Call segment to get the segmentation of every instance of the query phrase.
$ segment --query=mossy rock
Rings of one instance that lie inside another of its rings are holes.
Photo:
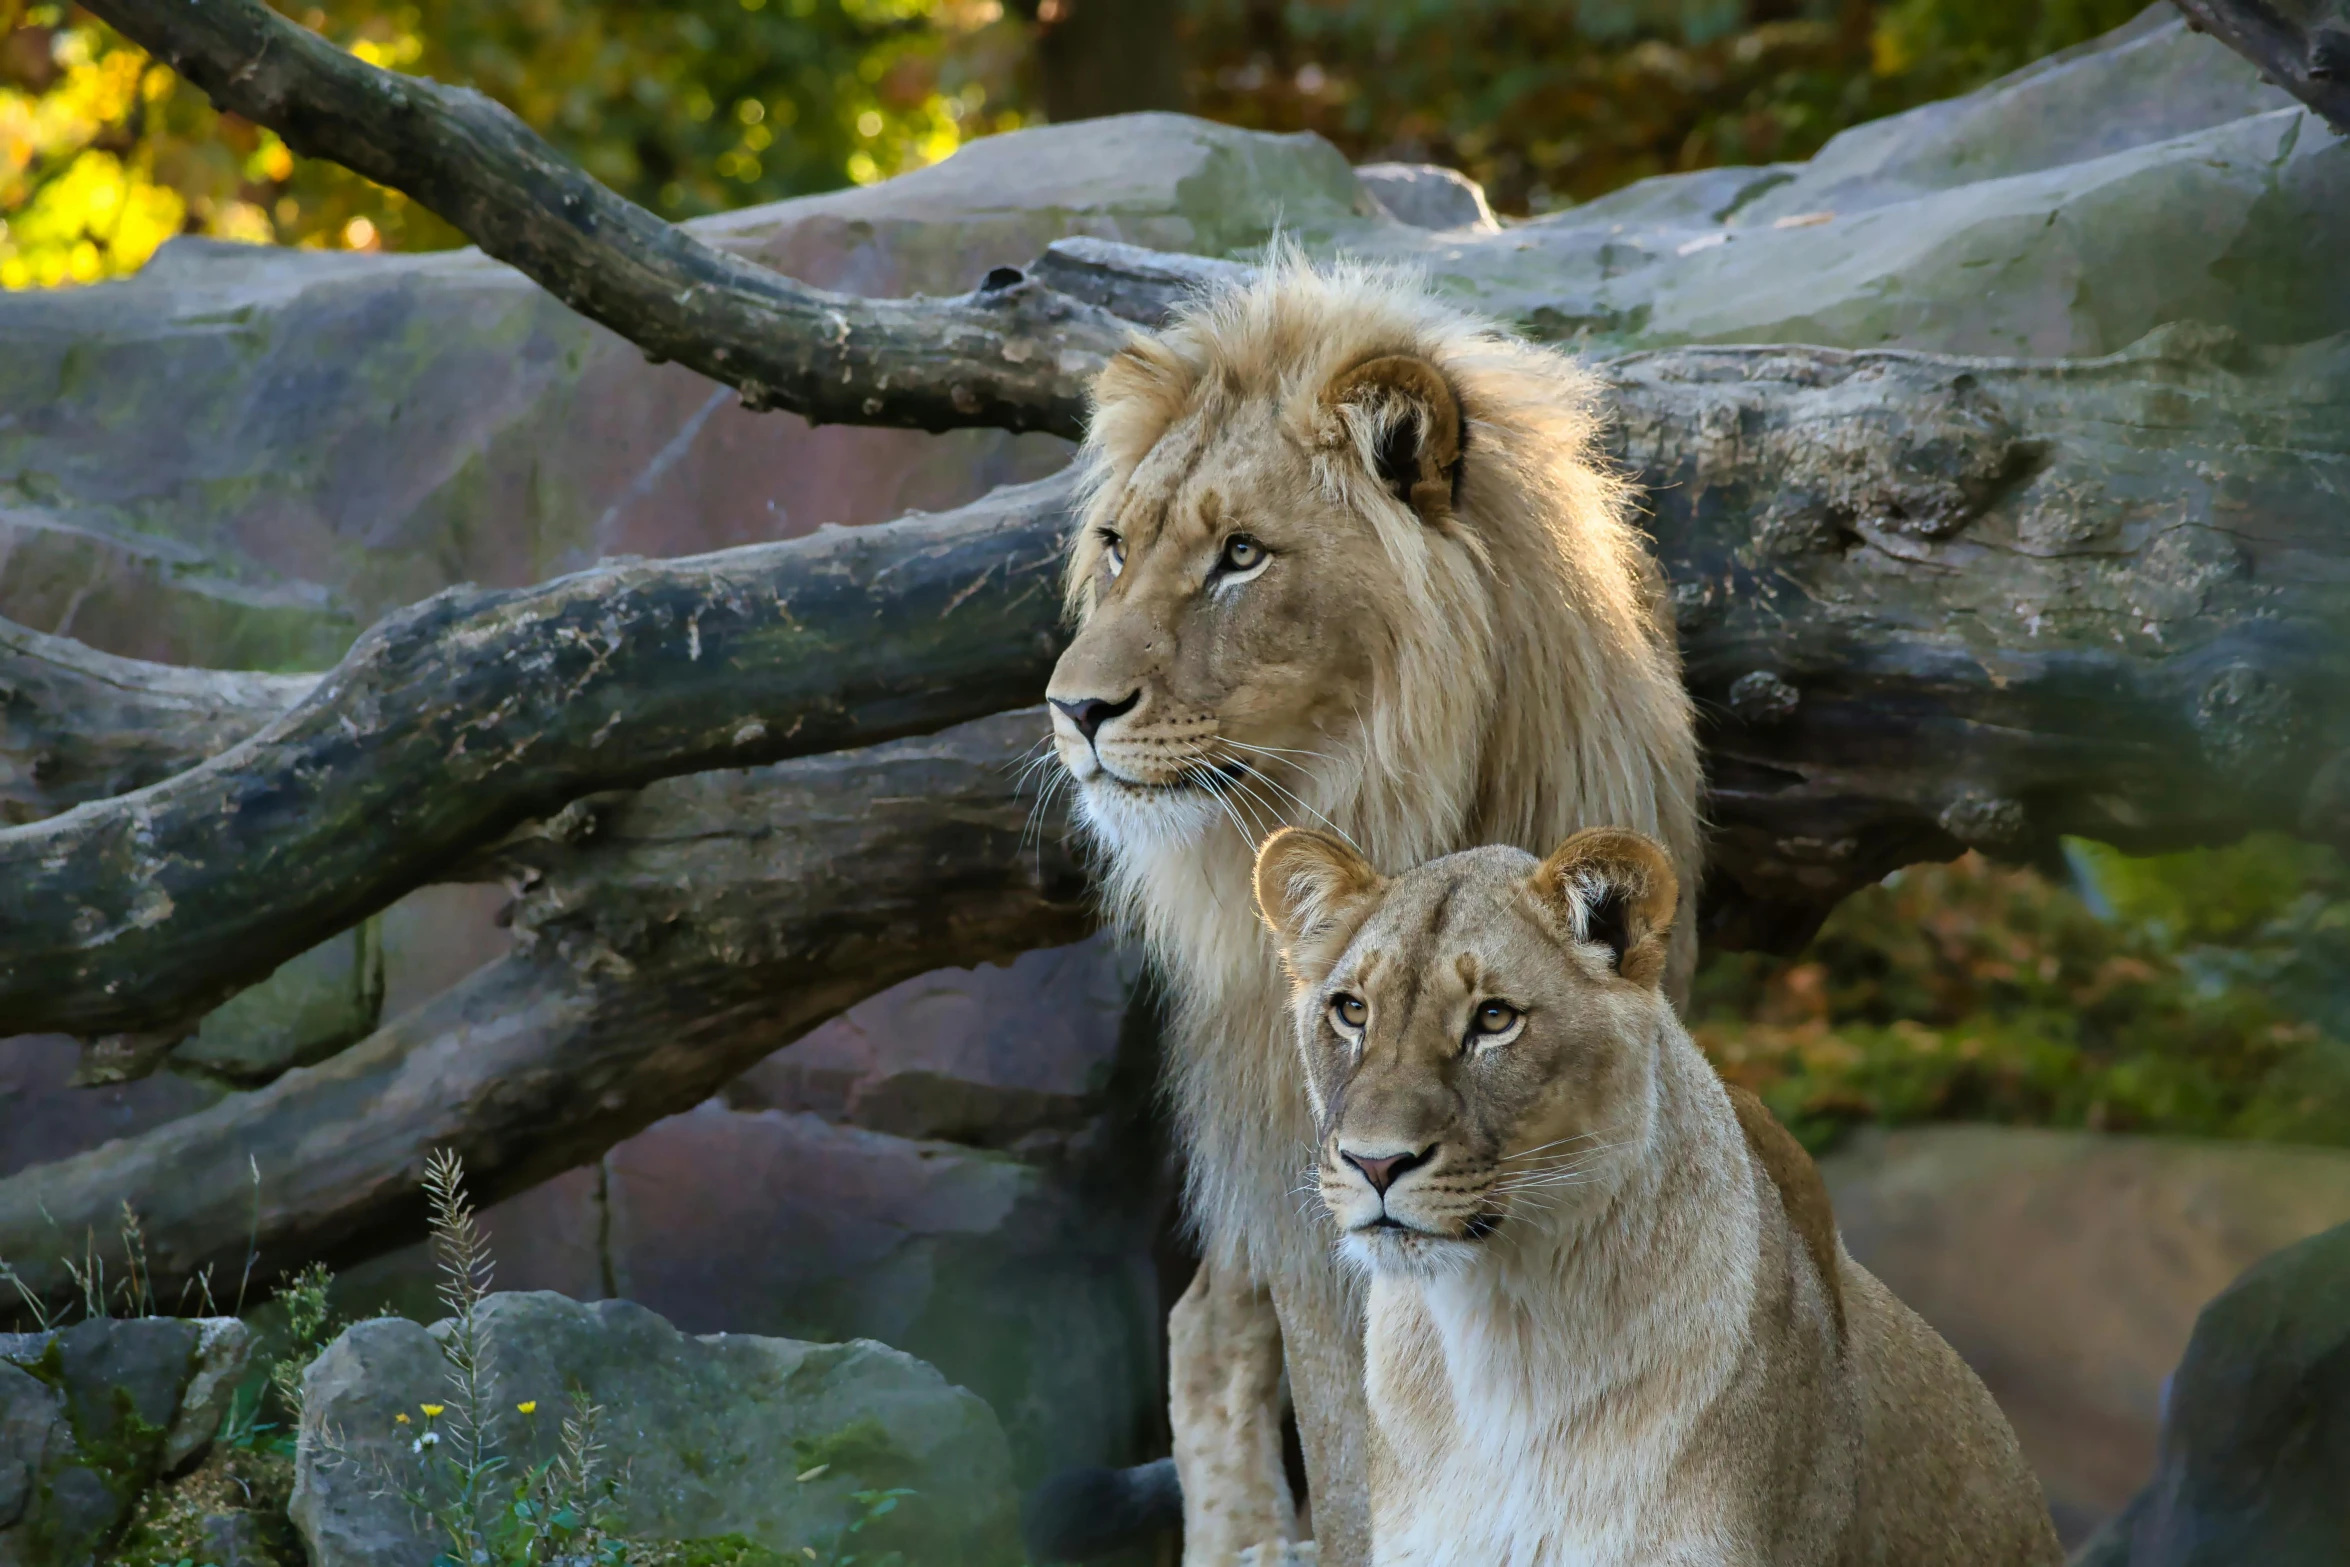
[[[858,1495],[901,1488],[914,1494],[857,1536],[860,1554],[899,1551],[926,1567],[1007,1567],[1021,1560],[1010,1458],[998,1421],[982,1400],[916,1359],[869,1340],[828,1345],[736,1334],[691,1337],[631,1301],[582,1304],[549,1292],[493,1295],[480,1316],[493,1349],[484,1423],[512,1477],[560,1454],[560,1423],[575,1391],[598,1405],[606,1474],[623,1476],[604,1523],[636,1551],[657,1550],[668,1567],[688,1567],[680,1541],[707,1552],[731,1536],[786,1558],[837,1538],[865,1512]],[[428,1421],[451,1422],[452,1383],[442,1349],[451,1328],[381,1318],[351,1327],[313,1363],[304,1381],[305,1426],[331,1439],[304,1444],[291,1511],[314,1567],[430,1567],[436,1546],[423,1521],[386,1486],[427,1495],[445,1479],[450,1445],[418,1451],[414,1445]]]
[[[234,1320],[100,1319],[41,1334],[0,1335],[0,1563],[10,1567],[84,1567],[106,1552],[155,1480],[198,1456],[209,1442],[246,1357],[247,1334]]]

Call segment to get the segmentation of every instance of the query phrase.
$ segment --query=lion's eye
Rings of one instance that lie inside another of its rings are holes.
[[[1107,529],[1100,531],[1099,538],[1104,547],[1110,575],[1114,578],[1121,573],[1126,560],[1126,547],[1122,535]]]
[[[1475,1036],[1492,1036],[1508,1033],[1524,1015],[1517,1009],[1504,1001],[1490,999],[1479,1005],[1472,1017],[1471,1030]]]
[[[1356,1033],[1361,1031],[1367,1021],[1368,1005],[1360,998],[1346,994],[1339,994],[1332,997],[1328,1010],[1334,1026],[1342,1033]]]
[[[1258,541],[1246,534],[1234,534],[1225,541],[1218,563],[1218,570],[1228,573],[1243,573],[1252,571],[1264,562],[1268,553]]]

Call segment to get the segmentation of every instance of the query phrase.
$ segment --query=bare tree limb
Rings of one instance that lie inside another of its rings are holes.
[[[2263,0],[2175,0],[2193,30],[2207,32],[2257,67],[2265,79],[2279,86],[2320,115],[2339,133],[2350,135],[2350,24],[2305,26]]]
[[[106,655],[77,642],[0,620],[0,823],[16,825],[46,817],[83,802],[132,792],[196,765],[280,716],[316,685],[319,677],[187,669]]]
[[[904,426],[934,431],[971,426],[1080,435],[1089,373],[1125,339],[1125,328],[1107,313],[1014,278],[951,300],[872,300],[813,289],[709,245],[611,192],[552,149],[502,105],[478,93],[380,70],[253,0],[95,0],[90,9],[206,93],[215,105],[278,132],[297,153],[330,159],[415,199],[582,314],[613,329],[658,359],[674,360],[741,391],[747,406],[786,408],[812,421]]]
[[[1674,589],[1691,685],[1705,715],[1716,839],[1705,914],[1709,938],[1732,945],[1798,945],[1836,898],[1902,864],[1977,846],[2024,858],[2075,832],[2141,848],[2226,840],[2262,824],[2350,842],[2350,566],[2333,502],[2350,470],[2350,342],[2256,351],[2213,329],[2178,328],[2104,361],[2025,362],[1799,348],[1669,349],[1615,362],[1624,458],[1650,492],[1660,558]],[[580,794],[692,770],[905,733],[1031,700],[1058,644],[1051,583],[1067,491],[1050,480],[947,516],[673,563],[604,568],[518,595],[448,595],[386,623],[304,706],[240,749],[165,785],[0,834],[0,1028],[164,1029],[529,818]]]
[[[603,813],[584,849],[550,839],[517,847],[517,868],[533,882],[519,904],[517,951],[334,1058],[160,1128],[0,1180],[0,1252],[37,1294],[64,1301],[86,1229],[111,1236],[126,1200],[142,1218],[161,1300],[208,1268],[215,1297],[232,1294],[257,1233],[256,1281],[314,1259],[347,1263],[421,1233],[420,1163],[431,1148],[457,1149],[482,1196],[495,1199],[585,1161],[658,1118],[689,1108],[766,1055],[870,993],[941,965],[1008,960],[1022,950],[1076,940],[1091,926],[1083,877],[1052,820],[1034,834],[1016,765],[1046,733],[1041,713],[1028,709],[923,739],[759,769],[707,773],[655,786]],[[259,1169],[258,1216],[247,1160]]]
[[[430,879],[458,856],[580,795],[704,769],[761,763],[930,731],[1035,700],[1058,648],[1058,567],[1068,486],[1062,478],[997,493],[957,512],[676,561],[611,564],[522,591],[452,589],[377,624],[299,706],[247,741],[168,781],[0,833],[0,1033],[171,1034],[283,961]]]

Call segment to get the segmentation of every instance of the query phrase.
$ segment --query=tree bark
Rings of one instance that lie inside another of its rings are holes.
[[[0,621],[0,824],[16,825],[44,818],[83,802],[122,795],[170,777],[245,738],[291,707],[314,687],[320,677],[187,669],[110,656],[71,640]]]
[[[1794,348],[1682,349],[1616,361],[1625,455],[1645,488],[1707,746],[1715,880],[1705,906],[1709,940],[1784,950],[1801,945],[1837,898],[1903,864],[1976,848],[2017,858],[2053,858],[2059,834],[2089,835],[2138,852],[2231,840],[2264,826],[2350,843],[2350,577],[2340,497],[2350,466],[2350,338],[2287,349],[2250,349],[2225,330],[2184,324],[2104,360],[2040,362]]]
[[[165,782],[0,833],[0,1033],[141,1034],[146,1049],[327,934],[350,925],[522,822],[583,795],[704,769],[773,761],[929,731],[1036,700],[1056,652],[1066,478],[998,492],[954,513],[675,561],[614,563],[518,592],[455,588],[378,623],[292,712],[240,744]]]
[[[2332,23],[2304,25],[2263,0],[2175,0],[2193,30],[2206,32],[2257,66],[2263,78],[2279,86],[2327,120],[2338,133],[2350,135],[2350,18],[2337,17]]]
[[[1081,435],[1086,376],[1127,334],[1119,321],[1031,284],[1005,281],[950,300],[880,301],[813,289],[709,245],[615,194],[563,158],[503,106],[481,94],[371,67],[255,0],[95,0],[90,9],[206,93],[215,105],[278,132],[295,152],[329,159],[412,197],[585,316],[606,325],[660,360],[675,360],[740,391],[747,406],[787,408],[813,421],[907,426],[932,431],[972,426]]]
[[[450,1147],[463,1155],[478,1197],[491,1201],[590,1159],[658,1118],[692,1107],[749,1066],[869,993],[939,966],[1008,960],[1024,949],[1076,940],[1091,926],[1083,873],[1018,773],[1047,730],[1033,708],[915,740],[757,769],[710,772],[657,785],[592,814],[563,835],[520,839],[502,853],[522,888],[515,952],[331,1060],[152,1131],[0,1180],[0,1252],[33,1292],[60,1303],[75,1293],[65,1259],[81,1257],[85,1233],[114,1236],[125,1201],[140,1215],[161,1300],[207,1270],[215,1299],[231,1299],[252,1255],[255,1287],[311,1259],[347,1263],[419,1234],[424,1220],[418,1183],[427,1152]]]

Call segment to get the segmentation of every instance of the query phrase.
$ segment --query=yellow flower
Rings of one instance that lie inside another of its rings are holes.
[[[537,1400],[530,1400],[517,1403],[517,1411],[526,1415],[535,1413],[537,1406]]]
[[[400,1412],[395,1415],[396,1424],[407,1425],[411,1423],[410,1418],[405,1412]]]
[[[436,1418],[442,1414],[445,1406],[438,1404],[427,1403],[420,1405],[422,1412],[429,1418]]]

